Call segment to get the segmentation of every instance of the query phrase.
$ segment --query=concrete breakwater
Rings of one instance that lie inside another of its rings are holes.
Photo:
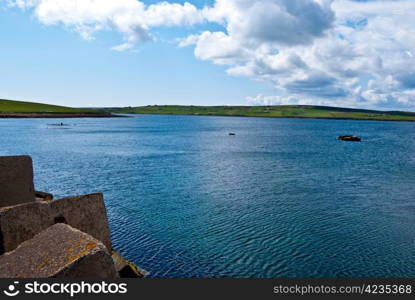
[[[33,182],[33,170],[31,156],[9,156],[0,158],[0,278],[45,278],[49,277],[72,278],[108,278],[131,277],[144,277],[146,272],[122,257],[122,255],[113,249],[111,239],[105,205],[101,193],[54,199],[52,194],[36,191]]]

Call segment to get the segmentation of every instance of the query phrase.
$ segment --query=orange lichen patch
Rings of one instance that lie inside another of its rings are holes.
[[[96,247],[97,245],[97,243],[90,241],[92,242],[90,242],[86,244],[86,248],[88,251]]]
[[[36,267],[37,270],[41,269],[51,262],[51,259],[47,257],[45,257]]]
[[[89,253],[91,250],[98,246],[99,245],[95,242],[91,241],[85,244],[86,245],[81,245],[81,243],[86,239],[81,237],[79,245],[78,243],[78,245],[68,249],[68,253],[67,257],[66,264],[69,264],[75,261]]]
[[[14,278],[18,277],[29,278],[66,277],[70,278],[78,277],[117,278],[116,270],[110,256],[105,247],[100,241],[81,231],[66,224],[59,223],[51,226],[41,232],[30,239],[24,242],[14,250],[0,256],[0,277],[5,278]]]
[[[81,237],[79,240],[78,244],[77,242],[73,247],[68,248],[68,253],[72,253],[78,251],[78,250],[81,246],[81,245],[86,239],[85,237]]]

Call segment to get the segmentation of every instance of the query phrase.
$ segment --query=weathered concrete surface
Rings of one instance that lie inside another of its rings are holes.
[[[120,278],[142,278],[149,274],[148,272],[138,267],[138,266],[124,258],[119,252],[113,250],[112,255],[112,259],[114,263],[116,271],[117,271]]]
[[[10,207],[0,208],[0,254],[13,250],[23,242],[34,237],[38,233],[45,229],[51,225],[50,218],[48,214],[47,206],[37,202],[34,202]]]
[[[0,256],[0,278],[46,278],[50,277],[65,278],[117,278],[118,275],[111,257],[106,247],[99,241],[89,235],[71,227],[65,224],[56,224],[39,233],[31,239],[26,241],[13,251]]]
[[[32,160],[30,156],[4,156],[0,158],[0,207],[10,206],[28,202],[32,202],[35,201]]]
[[[102,192],[94,194],[70,197],[55,200],[48,202],[50,211],[49,213],[54,224],[60,218],[65,218],[64,223],[68,224],[82,231],[91,235],[95,238],[99,240],[111,251],[112,249],[111,239],[106,209]]]
[[[0,208],[0,254],[11,251],[18,247],[21,243],[32,238],[37,234],[54,224],[59,223],[65,223],[86,233],[101,241],[107,248],[110,252],[112,249],[111,240],[106,211],[102,193],[63,198],[50,201],[39,201],[8,207]]]

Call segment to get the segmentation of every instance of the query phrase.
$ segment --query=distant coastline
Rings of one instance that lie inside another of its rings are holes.
[[[126,117],[113,114],[112,112],[91,108],[76,108],[61,106],[47,104],[10,100],[6,100],[0,99],[0,118],[109,118]]]
[[[0,113],[0,118],[121,118],[126,117],[128,116],[117,115],[109,113],[54,113]]]
[[[324,119],[347,120],[395,121],[406,122],[415,122],[415,112],[393,111],[383,111],[359,109],[321,106],[301,105],[269,106],[198,106],[155,105],[151,106],[114,108],[102,108],[109,112],[124,114],[138,114],[169,115],[213,116],[244,117],[286,118],[309,119]]]
[[[152,113],[136,113],[136,115],[157,115],[184,116],[219,117],[224,117],[247,118],[260,118],[283,119],[298,119],[321,120],[343,120],[366,121],[375,121],[398,122],[415,122],[415,120],[388,119],[362,118],[349,118],[345,117],[341,118],[323,117],[312,117],[290,116],[262,116],[240,115],[229,115],[211,114],[207,115],[199,114],[190,115],[192,114],[174,114]],[[129,113],[133,115],[135,113]]]
[[[200,116],[254,117],[273,118],[321,119],[352,120],[389,121],[411,122],[415,122],[415,112],[397,111],[385,111],[361,109],[307,105],[243,106],[212,106],[154,105],[135,107],[112,107],[90,108],[76,108],[39,103],[8,100],[0,100],[0,118],[111,118],[132,117],[126,115],[177,115]]]

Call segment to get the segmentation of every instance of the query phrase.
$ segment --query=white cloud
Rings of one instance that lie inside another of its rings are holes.
[[[215,6],[205,12],[208,17],[213,20],[221,20],[225,23],[228,34],[237,40],[256,45],[263,43],[268,43],[282,45],[310,44],[315,37],[323,36],[326,29],[330,28],[335,16],[327,4],[320,4],[311,0],[261,0],[257,1],[243,0],[217,0]]]
[[[179,44],[180,48],[191,45],[195,45],[195,56],[202,60],[210,60],[217,64],[232,64],[238,61],[246,61],[249,57],[249,52],[230,36],[222,32],[212,32],[206,31],[199,35],[192,35],[183,40]]]
[[[111,48],[117,52],[133,48],[138,43],[153,39],[151,33],[152,27],[171,26],[187,26],[206,23],[215,23],[219,30],[196,32],[179,42],[180,47],[194,46],[196,58],[228,66],[227,73],[233,76],[242,76],[273,84],[276,96],[260,96],[247,99],[250,103],[257,102],[320,104],[343,105],[369,107],[415,107],[415,20],[413,16],[415,9],[415,0],[374,0],[366,2],[349,0],[215,0],[214,5],[199,9],[190,3],[178,4],[167,2],[146,5],[140,0],[7,0],[24,10],[33,10],[35,16],[41,23],[49,25],[62,25],[78,32],[86,39],[92,39],[96,31],[109,29],[116,30],[122,35],[123,43]]]
[[[125,43],[112,48],[120,51],[132,48],[135,44],[152,39],[150,32],[150,27],[167,26],[181,26],[192,25],[203,21],[202,12],[198,10],[195,6],[189,3],[179,4],[164,2],[147,6],[143,2],[135,0],[17,0],[13,1],[9,0],[8,3],[26,10],[33,9],[34,14],[41,23],[48,25],[56,25],[61,24],[70,29],[79,32],[82,37],[86,39],[92,39],[95,32],[106,29],[113,29],[122,34]]]
[[[134,44],[130,43],[126,42],[128,43],[122,43],[122,44],[111,47],[111,50],[122,52],[123,51],[131,49],[134,47]]]
[[[305,0],[300,1],[266,0],[251,1],[245,0],[217,0],[215,6],[207,10],[206,17],[223,25],[224,33],[204,32],[198,37],[193,35],[191,39],[195,46],[195,54],[198,58],[229,65],[228,74],[236,76],[244,76],[273,84],[279,96],[260,96],[247,99],[249,103],[283,103],[324,104],[369,107],[415,107],[415,60],[412,54],[415,50],[415,20],[412,15],[415,10],[415,1],[403,0],[388,0],[364,2],[347,0],[321,1]]]

